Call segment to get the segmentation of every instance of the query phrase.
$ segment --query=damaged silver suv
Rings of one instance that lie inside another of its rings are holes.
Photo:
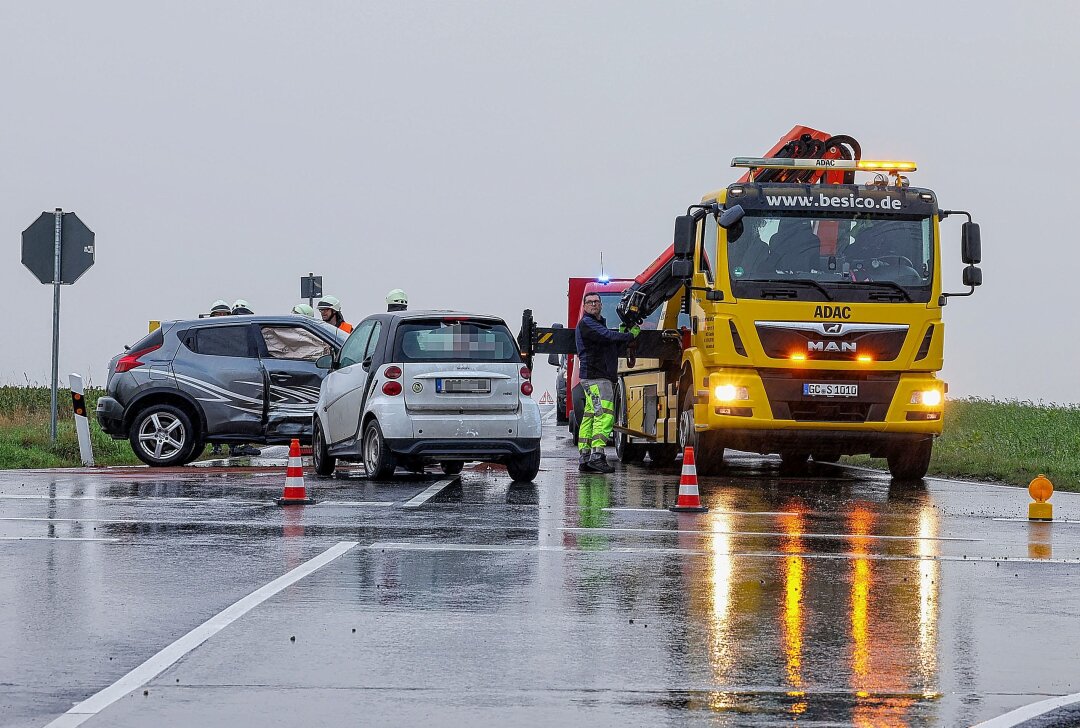
[[[207,443],[287,443],[294,438],[310,441],[312,416],[326,371],[315,366],[315,361],[325,354],[337,354],[348,335],[335,327],[303,316],[246,315],[167,322],[110,361],[106,395],[98,399],[96,415],[104,431],[116,439],[129,439],[136,456],[151,466],[178,466],[199,458]]]

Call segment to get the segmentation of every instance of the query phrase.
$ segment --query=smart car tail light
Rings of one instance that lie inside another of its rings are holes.
[[[522,366],[520,370],[520,375],[522,379],[527,380],[531,380],[531,370],[526,366]]]
[[[382,387],[382,392],[389,396],[396,396],[402,393],[402,387],[399,382],[391,380],[384,383]]]
[[[527,396],[531,396],[533,389],[533,385],[528,381],[524,381],[521,385],[521,393]]]
[[[399,367],[391,365],[384,370],[383,374],[386,379],[395,380],[401,377],[402,371]]]
[[[141,366],[144,364],[139,358],[160,348],[160,344],[155,346],[149,347],[133,352],[128,353],[119,359],[115,367],[115,373],[122,373]]]

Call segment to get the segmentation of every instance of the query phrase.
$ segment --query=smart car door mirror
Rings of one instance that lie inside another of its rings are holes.
[[[362,361],[362,366],[365,371],[369,369],[372,363],[372,357],[369,356]]]

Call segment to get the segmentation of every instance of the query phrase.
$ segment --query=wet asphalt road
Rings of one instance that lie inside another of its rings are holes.
[[[87,726],[506,725],[893,725],[966,726],[1045,697],[1079,692],[1080,496],[1055,494],[1055,524],[1026,522],[1026,490],[941,481],[900,488],[878,473],[817,464],[802,477],[779,477],[777,460],[736,456],[724,476],[700,479],[709,514],[671,514],[680,469],[632,466],[607,477],[579,475],[566,431],[552,427],[546,435],[543,469],[535,485],[511,485],[504,471],[480,466],[427,500],[409,502],[446,478],[400,474],[392,481],[372,482],[344,468],[334,480],[306,479],[318,505],[284,510],[271,505],[284,483],[284,468],[0,472],[0,726],[45,726],[251,593],[341,543],[340,555],[229,622],[148,681],[88,717]]]

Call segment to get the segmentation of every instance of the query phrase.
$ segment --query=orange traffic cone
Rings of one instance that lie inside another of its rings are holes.
[[[707,512],[708,508],[702,505],[699,494],[695,461],[694,456],[694,451],[692,447],[685,447],[677,504],[668,509],[675,512]]]
[[[304,479],[299,440],[294,438],[291,442],[284,491],[282,497],[276,500],[277,506],[314,504],[315,500],[307,497]]]

